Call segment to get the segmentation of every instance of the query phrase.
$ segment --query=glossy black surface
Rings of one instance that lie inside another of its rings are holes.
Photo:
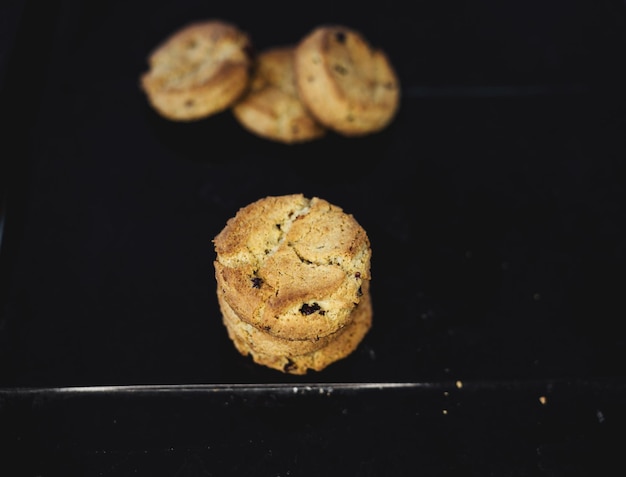
[[[296,3],[271,8],[265,3],[112,1],[98,7],[71,1],[8,3],[2,12],[15,21],[2,39],[0,113],[4,123],[1,178],[6,212],[0,255],[0,438],[29,475],[46,475],[46,465],[28,461],[29,449],[53,468],[91,475],[122,475],[165,468],[165,475],[247,475],[258,467],[264,475],[316,475],[334,468],[356,475],[399,475],[409,467],[433,475],[580,475],[617,457],[609,431],[623,427],[625,340],[621,328],[625,314],[626,126],[626,16],[624,2],[527,2],[419,3],[385,2],[385,10],[356,9],[352,3],[318,2],[313,10]],[[249,32],[257,49],[295,42],[320,23],[341,23],[358,29],[388,53],[403,86],[399,115],[384,132],[358,139],[332,135],[310,144],[286,146],[255,137],[241,128],[228,111],[196,123],[176,124],[156,116],[137,85],[149,51],[168,34],[188,21],[210,17],[230,20]],[[222,326],[214,291],[212,239],[237,209],[261,197],[295,192],[322,197],[352,213],[368,232],[372,245],[374,327],[354,354],[322,371],[298,378],[263,368],[236,353]],[[416,383],[406,387],[373,390],[350,386],[328,397],[309,392],[290,394],[291,385],[313,386],[317,383]],[[102,390],[59,393],[58,386],[218,385],[214,387]],[[258,388],[222,388],[226,384],[262,385]],[[455,380],[473,384],[457,390]],[[543,405],[538,398],[557,393]],[[111,422],[125,423],[121,433]],[[318,448],[329,458],[318,461]]]
[[[0,393],[4,411],[0,416],[0,423],[5,427],[3,449],[11,450],[3,464],[13,463],[19,475],[216,475],[404,475],[416,473],[420,475],[611,475],[618,467],[622,440],[618,437],[625,418],[622,403],[626,395],[626,386],[612,381],[556,381],[546,382],[465,383],[460,387],[451,382],[397,386],[361,387],[336,385],[243,387],[69,390],[24,393],[17,399]]]

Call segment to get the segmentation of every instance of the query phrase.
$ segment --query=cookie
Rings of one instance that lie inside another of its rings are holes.
[[[213,240],[216,256],[214,263],[217,291],[240,318],[256,328],[276,337],[287,339],[314,340],[330,335],[349,323],[352,312],[363,296],[363,283],[370,280],[371,247],[366,232],[351,214],[347,214],[339,207],[317,197],[309,199],[300,194],[266,197],[241,208]]]
[[[274,48],[261,52],[256,58],[249,89],[245,96],[233,106],[232,111],[235,117],[244,128],[260,137],[288,144],[299,143],[316,139],[324,136],[326,130],[310,113],[304,106],[298,97],[293,66],[293,45]]]
[[[189,24],[170,36],[151,53],[148,60],[149,70],[140,76],[140,85],[153,108],[167,119],[178,121],[189,121],[201,119],[229,108],[246,90],[249,84],[252,59],[250,55],[251,43],[249,36],[234,25],[220,20],[208,20]]]
[[[337,335],[324,346],[308,353],[297,355],[293,355],[277,353],[265,353],[254,348],[254,343],[237,329],[227,325],[227,331],[237,350],[244,356],[251,356],[255,363],[286,373],[298,375],[304,375],[309,370],[320,371],[337,361],[345,358],[355,351],[371,328],[372,324],[373,311],[369,293],[355,308],[352,313],[352,320]]]
[[[295,75],[299,98],[318,120],[324,125],[346,136],[360,136],[380,131],[388,125],[395,116],[399,107],[401,89],[397,75],[387,55],[383,50],[372,47],[360,32],[341,25],[323,25],[314,29],[298,43],[294,56]]]
[[[223,319],[223,323],[229,331],[229,335],[235,335],[241,340],[247,343],[248,347],[251,351],[265,355],[292,357],[311,353],[325,347],[348,330],[352,322],[331,334],[317,339],[296,340],[276,337],[251,325],[240,318],[228,304],[224,299],[222,294],[218,294],[218,300]],[[369,291],[364,285],[364,296],[361,300],[361,304],[364,300],[370,300]],[[354,318],[357,307],[362,305],[358,305],[352,313],[352,319]]]

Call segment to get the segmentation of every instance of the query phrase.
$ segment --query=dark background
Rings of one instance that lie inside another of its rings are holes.
[[[290,2],[111,1],[103,5],[59,0],[48,2],[6,2],[2,8],[0,63],[1,167],[4,223],[0,253],[0,427],[5,450],[30,472],[76,471],[85,475],[116,475],[160,469],[167,475],[248,475],[317,475],[339,470],[352,475],[399,475],[423,461],[427,475],[571,475],[595,470],[617,458],[610,432],[624,425],[624,364],[626,172],[626,7],[623,1],[395,2],[370,7],[352,2]],[[257,50],[295,42],[321,23],[339,23],[360,30],[371,43],[384,49],[398,72],[403,92],[399,114],[386,130],[360,139],[332,135],[308,144],[288,146],[258,138],[243,130],[228,111],[191,124],[164,121],[149,107],[137,84],[151,49],[186,22],[207,18],[227,19],[249,33]],[[298,192],[323,198],[351,212],[368,232],[372,245],[374,326],[354,354],[319,373],[291,377],[256,365],[236,352],[220,321],[213,274],[213,238],[240,207],[264,196]],[[292,387],[310,385],[306,393],[292,393]],[[361,383],[382,383],[381,389],[364,388]],[[463,412],[444,414],[441,410],[455,406]]]

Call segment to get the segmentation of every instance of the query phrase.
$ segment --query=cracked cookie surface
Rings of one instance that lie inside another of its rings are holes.
[[[382,49],[372,47],[360,32],[341,25],[324,25],[313,30],[299,42],[295,50],[294,61],[297,87],[300,99],[319,121],[325,126],[347,136],[359,136],[376,132],[386,127],[395,116],[399,107],[401,90],[398,77],[386,53]]]
[[[265,50],[257,55],[248,91],[232,108],[235,117],[243,127],[260,137],[288,144],[305,142],[320,138],[325,135],[326,129],[312,116],[299,99],[296,86],[293,59],[294,46],[282,46]]]
[[[288,339],[277,337],[255,327],[241,319],[224,299],[223,295],[218,294],[218,300],[224,324],[229,331],[229,335],[244,341],[251,352],[267,355],[279,356],[290,358],[314,352],[329,345],[333,341],[339,339],[341,335],[350,329],[359,309],[365,307],[362,302],[370,300],[368,282],[364,282],[363,298],[352,312],[352,317],[348,324],[337,331],[326,336],[314,339]]]
[[[255,363],[269,367],[288,374],[305,375],[309,370],[320,371],[337,361],[346,357],[354,352],[372,326],[373,309],[369,294],[365,294],[361,301],[352,312],[352,316],[350,322],[330,339],[326,341],[323,346],[302,354],[282,352],[275,348],[269,348],[263,345],[259,346],[258,342],[253,340],[246,329],[233,325],[231,321],[224,320],[228,334],[239,353],[245,356],[251,356]]]
[[[243,94],[248,86],[252,61],[250,53],[251,43],[249,36],[234,25],[220,20],[206,20],[189,24],[176,31],[153,50],[148,59],[149,69],[140,76],[140,88],[145,92],[152,107],[163,117],[177,121],[189,121],[201,119],[220,112],[229,107]]]
[[[217,292],[241,320],[272,336],[295,340],[316,340],[334,333],[349,323],[354,309],[363,297],[364,283],[369,284],[371,253],[370,243],[365,231],[352,215],[320,198],[307,199],[301,194],[263,198],[239,210],[213,240],[216,252],[215,269]]]

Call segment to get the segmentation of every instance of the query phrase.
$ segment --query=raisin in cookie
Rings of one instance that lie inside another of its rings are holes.
[[[149,57],[149,70],[141,75],[140,84],[153,108],[165,118],[178,121],[189,121],[204,118],[228,108],[246,91],[249,83],[252,60],[250,56],[251,44],[249,36],[234,25],[220,20],[209,20],[189,24],[173,34],[155,49]]]
[[[310,113],[304,106],[298,97],[293,66],[293,56],[294,46],[284,46],[269,49],[260,53],[256,58],[249,89],[246,95],[235,104],[232,110],[235,117],[244,128],[260,137],[288,144],[305,142],[322,137],[327,130]]]
[[[217,292],[242,320],[267,333],[280,338],[301,340],[316,339],[330,335],[349,323],[354,309],[364,296],[363,283],[370,280],[371,247],[366,232],[351,214],[347,214],[339,207],[317,197],[309,199],[300,194],[280,196],[269,196],[252,203],[239,210],[214,239],[216,258],[214,262]]]
[[[345,136],[358,136],[376,132],[384,128],[392,121],[399,107],[400,93],[400,85],[395,71],[385,52],[370,45],[361,33],[341,25],[325,25],[316,28],[303,38],[296,47],[294,58],[297,88],[300,99],[322,124]]]

